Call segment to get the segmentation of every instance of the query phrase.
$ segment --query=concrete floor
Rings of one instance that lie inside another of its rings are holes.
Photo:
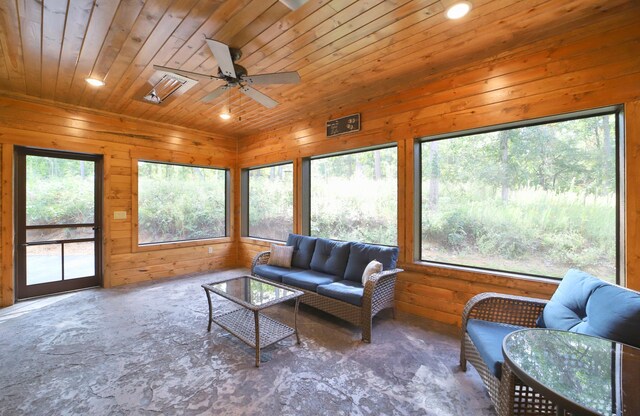
[[[303,344],[297,345],[293,336],[264,350],[261,368],[254,367],[254,351],[216,325],[207,333],[207,302],[200,284],[247,272],[239,269],[223,272],[165,280],[110,289],[94,289],[21,303],[0,311],[0,414],[5,415],[193,415],[495,415],[480,379],[473,368],[465,373],[458,371],[458,330],[401,313],[394,321],[386,311],[374,320],[373,344],[362,344],[358,329],[308,307],[301,308],[298,322]],[[268,314],[291,325],[293,308],[287,304],[274,307]],[[216,298],[215,309],[230,308],[228,301]]]

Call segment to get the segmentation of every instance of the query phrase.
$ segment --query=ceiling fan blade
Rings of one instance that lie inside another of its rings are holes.
[[[248,76],[243,77],[242,80],[247,82],[249,84],[295,84],[300,82],[300,77],[298,73],[294,71],[295,72],[287,72],[264,74]]]
[[[223,85],[217,88],[213,91],[204,97],[199,101],[206,103],[207,103],[217,98],[223,94],[227,89],[231,88],[228,84],[227,85]]]
[[[154,69],[160,71],[166,72],[193,78],[193,77],[197,77],[209,79],[221,79],[220,77],[188,71],[172,68],[157,65],[153,65]]]
[[[247,86],[240,87],[241,92],[264,106],[268,108],[273,108],[277,106],[278,102],[272,99],[266,95],[252,88]]]
[[[205,39],[214,56],[217,62],[220,69],[224,75],[232,77],[237,78],[231,53],[229,46],[221,42],[211,39]]]

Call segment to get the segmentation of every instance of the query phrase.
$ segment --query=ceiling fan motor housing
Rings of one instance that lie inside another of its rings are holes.
[[[234,63],[234,69],[236,74],[236,78],[226,75],[222,72],[221,68],[218,68],[218,77],[222,78],[223,79],[227,82],[231,84],[232,83],[236,83],[241,80],[241,78],[247,75],[247,70],[243,66]]]

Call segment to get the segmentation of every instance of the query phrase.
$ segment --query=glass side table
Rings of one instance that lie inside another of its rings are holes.
[[[506,336],[503,342],[503,352],[506,366],[524,383],[555,403],[559,415],[570,414],[574,416],[589,415],[612,415],[623,416],[640,415],[640,349],[601,338],[564,331],[545,329],[526,329],[516,331]]]

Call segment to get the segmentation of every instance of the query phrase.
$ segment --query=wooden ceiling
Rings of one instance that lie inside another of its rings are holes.
[[[462,65],[499,55],[503,51],[588,24],[606,13],[638,12],[638,1],[631,0],[470,0],[474,7],[466,18],[454,21],[446,19],[443,12],[453,0],[310,0],[293,12],[277,0],[0,0],[0,90],[13,95],[25,95],[125,115],[241,137],[286,126],[296,121],[342,115],[357,108],[359,103],[425,83],[429,78]],[[299,85],[255,86],[259,90],[280,102],[279,107],[269,110],[243,96],[236,89],[206,105],[199,100],[220,85],[219,81],[200,80],[194,87],[160,106],[140,101],[156,72],[153,64],[209,74],[217,74],[217,64],[205,42],[206,36],[242,49],[243,55],[239,62],[252,74],[297,70],[303,79]],[[235,117],[227,122],[217,117],[228,99]],[[91,87],[84,80],[88,77],[103,79],[107,84],[100,88]]]

